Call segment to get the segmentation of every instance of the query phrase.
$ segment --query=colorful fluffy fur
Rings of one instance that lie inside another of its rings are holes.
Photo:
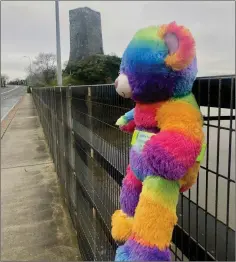
[[[116,122],[123,131],[133,133],[130,152],[130,164],[127,169],[127,174],[123,181],[120,198],[121,209],[114,213],[112,219],[112,235],[115,240],[125,242],[117,251],[115,261],[168,261],[172,258],[169,249],[174,227],[177,222],[176,209],[179,193],[188,190],[196,181],[200,165],[204,152],[204,137],[202,128],[203,122],[200,110],[191,91],[197,72],[197,66],[194,40],[189,30],[173,22],[167,25],[155,26],[142,29],[137,32],[124,52],[120,68],[120,74],[115,83],[117,93],[126,98],[132,98],[136,103],[135,108],[128,112]]]

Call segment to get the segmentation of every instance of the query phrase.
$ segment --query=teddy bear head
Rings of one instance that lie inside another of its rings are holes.
[[[187,28],[178,25],[174,22],[165,25],[148,27],[140,30],[136,33],[123,54],[120,69],[120,73],[115,82],[116,92],[125,98],[132,98],[135,102],[146,103],[158,102],[167,100],[173,97],[180,97],[190,93],[197,74],[197,66],[195,46],[195,42],[190,32]]]

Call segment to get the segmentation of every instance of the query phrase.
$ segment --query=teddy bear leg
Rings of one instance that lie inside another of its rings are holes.
[[[198,177],[200,166],[200,162],[196,162],[193,166],[189,168],[187,172],[179,181],[181,188],[180,186],[180,191],[181,193],[186,191],[190,189],[192,186],[192,185],[196,183]]]
[[[120,197],[120,201],[121,209],[115,211],[112,217],[112,236],[116,241],[120,241],[123,242],[127,240],[131,233],[133,222],[133,218],[135,211],[137,205],[139,200],[139,196],[142,189],[142,182],[137,179],[134,174],[128,165],[127,169],[127,173],[124,179],[123,179]]]
[[[169,248],[167,248],[163,250],[161,250],[156,247],[150,247],[147,245],[143,245],[132,239],[129,239],[125,244],[117,248],[116,254],[115,261],[171,261],[171,252]]]
[[[178,202],[179,188],[179,183],[176,181],[170,181],[160,177],[148,176],[144,181],[142,191],[135,213],[133,223],[132,231],[130,236],[123,246],[120,246],[117,250],[115,260],[118,261],[171,261],[171,254],[169,248],[174,227],[177,222],[176,207]]]

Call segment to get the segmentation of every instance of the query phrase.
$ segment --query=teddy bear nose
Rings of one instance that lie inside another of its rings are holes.
[[[115,82],[115,87],[117,90],[118,84],[118,79],[116,79]]]

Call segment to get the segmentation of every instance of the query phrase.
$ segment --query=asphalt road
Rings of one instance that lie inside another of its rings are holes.
[[[1,121],[4,119],[12,108],[26,92],[26,87],[24,86],[8,86],[5,88],[1,88]]]

